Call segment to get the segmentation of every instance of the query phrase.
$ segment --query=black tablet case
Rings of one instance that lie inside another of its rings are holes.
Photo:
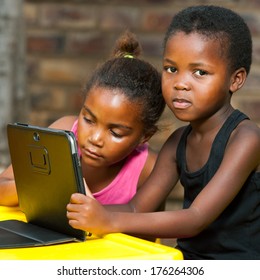
[[[85,193],[80,161],[77,151],[76,139],[73,133],[68,131],[39,127],[16,123],[7,125],[7,131],[10,154],[12,163],[20,207],[26,216],[27,222],[12,220],[0,221],[0,248],[6,248],[25,247],[47,245],[75,241],[84,241],[86,235],[84,231],[75,229],[70,226],[66,214],[66,206],[69,202],[71,194],[76,192]]]

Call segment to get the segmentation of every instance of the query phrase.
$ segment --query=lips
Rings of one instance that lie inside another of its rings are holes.
[[[89,157],[94,159],[98,159],[103,157],[94,150],[90,149],[84,149],[84,154]]]
[[[191,106],[191,102],[185,99],[181,99],[175,98],[172,103],[173,103],[174,108],[179,109],[185,109]]]

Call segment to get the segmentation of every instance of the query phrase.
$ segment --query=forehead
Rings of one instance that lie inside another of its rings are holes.
[[[97,116],[106,116],[107,120],[109,119],[118,122],[118,121],[123,122],[136,122],[141,120],[142,108],[141,104],[137,102],[132,101],[119,89],[112,89],[101,87],[96,87],[91,89],[86,97],[84,104],[86,106]]]
[[[210,36],[195,32],[187,34],[181,31],[180,31],[171,35],[166,42],[164,54],[171,52],[182,52],[188,54],[198,55],[205,56],[207,52],[207,54],[211,54],[212,57],[220,58],[222,59],[226,57],[227,46],[226,44],[228,43],[226,38],[220,38],[220,34],[215,36]]]

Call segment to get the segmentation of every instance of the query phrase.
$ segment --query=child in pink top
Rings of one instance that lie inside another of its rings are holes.
[[[100,191],[93,193],[93,197],[94,197],[101,203],[105,205],[108,204],[121,204],[129,202],[135,194],[137,190],[138,183],[140,175],[143,169],[147,159],[148,155],[148,144],[143,144],[138,147],[132,151],[130,155],[126,157],[124,164],[119,172],[112,182]],[[71,130],[77,138],[77,134],[78,120],[76,120],[73,125]],[[81,155],[81,152],[79,148],[79,155]]]
[[[84,95],[84,103],[78,116],[66,116],[54,122],[50,127],[67,130],[73,130],[77,137],[79,152],[81,156],[82,173],[87,185],[96,198],[103,204],[127,203],[140,188],[146,180],[154,166],[157,155],[148,148],[147,142],[157,130],[157,122],[165,108],[165,104],[161,90],[161,75],[152,65],[138,58],[141,48],[133,33],[126,32],[117,42],[113,53],[113,57],[97,68],[83,90]],[[12,168],[10,165],[0,176],[0,205],[17,205],[18,202]],[[85,215],[83,210],[81,215]]]

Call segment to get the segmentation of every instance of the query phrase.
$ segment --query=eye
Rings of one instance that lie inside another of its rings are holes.
[[[203,70],[196,70],[195,73],[197,76],[204,76],[208,74],[209,73]]]
[[[84,121],[90,124],[94,122],[90,119],[86,117],[83,117]]]
[[[115,131],[111,129],[112,130],[110,130],[112,135],[117,138],[121,138],[124,136],[120,134],[115,132]]]
[[[171,67],[165,66],[164,69],[166,72],[170,73],[174,73],[178,70],[174,67]]]

